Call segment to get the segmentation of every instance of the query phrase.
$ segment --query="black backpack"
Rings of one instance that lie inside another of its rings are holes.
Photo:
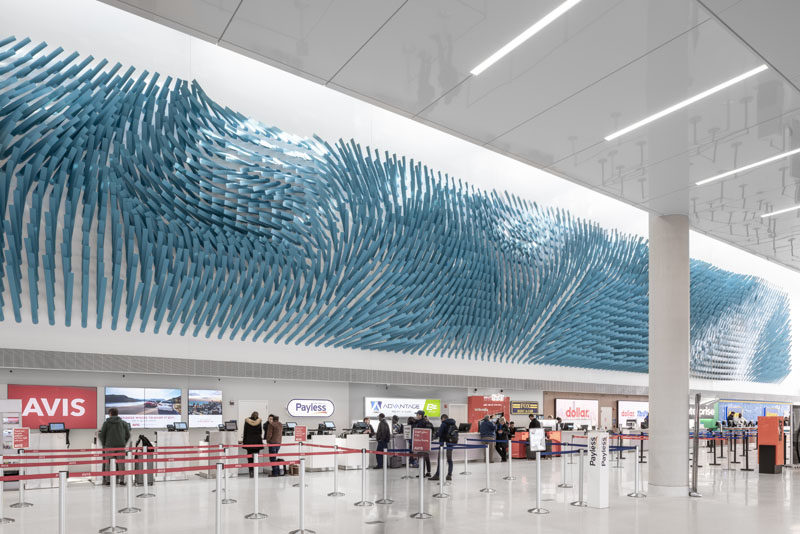
[[[450,425],[447,432],[446,437],[446,442],[452,444],[457,444],[459,437],[459,432],[456,425]]]

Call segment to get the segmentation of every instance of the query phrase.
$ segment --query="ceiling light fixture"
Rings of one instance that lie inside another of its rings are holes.
[[[775,211],[761,215],[761,219],[762,218],[770,217],[797,210],[800,210],[800,205],[796,205],[791,207]]]
[[[561,4],[527,29],[498,50],[470,71],[471,74],[477,76],[529,39],[545,27],[550,24],[570,9],[579,3],[582,0],[567,0]]]
[[[798,148],[793,150],[786,152],[740,167],[705,179],[697,182],[695,185],[699,186],[731,176],[735,174],[741,173],[766,164],[800,153],[800,148]]]
[[[735,84],[745,80],[769,68],[766,64],[762,65],[724,82],[656,113],[628,126],[605,137],[605,141],[610,141],[648,124],[665,116],[688,106],[698,101],[725,89]]]

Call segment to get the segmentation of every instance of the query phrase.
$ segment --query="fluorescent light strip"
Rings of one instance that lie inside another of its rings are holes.
[[[793,211],[800,210],[800,205],[795,206],[779,210],[765,214],[761,215],[761,219],[762,218],[770,217],[786,213]]]
[[[628,126],[605,137],[605,141],[610,141],[648,124],[665,116],[688,106],[698,101],[725,89],[735,84],[745,80],[769,68],[766,64],[762,65],[724,82],[718,85],[689,98]]]
[[[695,185],[699,186],[731,176],[778,160],[800,153],[800,148],[798,148],[793,150],[776,155],[726,172],[713,176],[697,182]]]
[[[582,0],[567,0],[561,4],[538,21],[471,70],[471,74],[477,76],[515,49],[580,2]]]

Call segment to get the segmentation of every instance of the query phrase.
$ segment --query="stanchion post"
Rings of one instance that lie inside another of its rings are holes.
[[[465,445],[464,449],[463,447],[464,453],[464,471],[458,474],[463,475],[471,475],[471,474],[468,470],[468,456],[469,452],[467,452],[471,449]]]
[[[230,504],[237,503],[237,500],[229,497],[228,490],[228,486],[229,470],[225,469],[223,464],[222,474],[223,480],[223,486],[222,490],[224,494],[224,498],[219,502],[222,504]],[[227,454],[224,455],[227,456]]]
[[[298,445],[298,456],[301,457],[302,457],[303,451],[303,442],[299,442]],[[293,487],[299,487],[299,482],[294,484],[293,483]]]
[[[504,480],[511,481],[516,480],[516,476],[513,476],[512,469],[512,459],[513,455],[512,450],[512,443],[511,439],[507,439],[507,455],[508,473]]]
[[[647,463],[647,462],[644,457],[644,441],[645,441],[643,432],[640,432],[639,449],[639,463]]]
[[[744,444],[745,452],[745,467],[740,470],[743,471],[747,471],[745,472],[753,471],[753,469],[749,467],[749,437],[748,437]]]
[[[394,501],[388,497],[388,471],[389,455],[384,455],[382,464],[383,484],[383,494],[381,499],[374,501],[378,504],[392,504]]]
[[[332,492],[331,492],[326,495],[333,497],[344,496],[345,494],[339,490],[338,483],[338,445],[334,445],[333,471],[334,487]]]
[[[111,457],[109,466],[112,474],[110,476],[111,504],[111,525],[98,531],[103,534],[109,533],[109,534],[126,532],[128,528],[117,526],[116,521],[117,507],[116,502],[117,486],[116,463],[115,459]]]
[[[567,483],[567,460],[565,455],[572,457],[572,452],[565,452],[560,455],[561,463],[561,469],[562,479],[561,483],[556,487],[560,488],[573,488],[572,484]]]
[[[439,485],[439,492],[432,495],[435,498],[445,499],[451,496],[444,491],[444,482],[446,475],[445,476],[443,465],[445,444],[440,442],[438,452],[438,462],[437,471],[439,475],[438,483]]]
[[[410,479],[414,478],[410,475],[410,471],[411,455],[409,454],[410,455],[406,457],[405,464],[405,475],[404,475],[400,478],[404,480],[406,479]]]
[[[424,463],[421,457],[418,458],[419,472],[419,507],[418,512],[410,515],[411,518],[422,519],[427,519],[432,517],[432,515],[424,511]]]
[[[362,474],[361,493],[361,500],[353,504],[356,506],[362,507],[366,507],[373,506],[374,503],[366,500],[367,472],[367,454],[366,449],[362,449],[362,457],[361,470]]]
[[[258,520],[267,518],[267,514],[259,513],[259,484],[258,467],[254,465],[253,492],[254,490],[254,512],[243,516],[248,519]],[[252,463],[254,464],[258,464],[258,453],[254,452],[252,456]]]
[[[4,489],[4,483],[2,479],[0,479],[0,524],[6,524],[14,522],[14,519],[10,518],[3,517],[2,514],[4,509],[3,507],[4,501],[3,497]],[[4,457],[0,454],[0,464],[4,464]],[[0,468],[0,477],[4,477],[4,469]]]
[[[579,466],[578,489],[578,500],[570,503],[573,506],[581,507],[585,507],[588,505],[584,499],[584,456],[585,450],[581,447],[579,454]]]
[[[535,508],[529,509],[527,513],[538,514],[548,514],[549,510],[542,507],[541,504],[541,452],[537,450],[536,453],[536,504]]]
[[[714,466],[718,466],[720,465],[717,461],[716,446],[717,440],[712,434],[710,438],[709,439],[712,445],[712,462],[708,465]]]
[[[733,432],[730,435],[733,442],[733,446],[732,448],[733,452],[731,456],[732,456],[731,464],[738,464],[742,463],[738,460],[737,453],[738,445],[737,447],[738,438],[737,433]]]
[[[18,502],[11,504],[9,508],[23,508],[32,507],[33,504],[25,501],[25,480],[19,480]],[[19,470],[19,474],[24,476],[25,472],[25,468],[21,467]]]
[[[293,530],[288,534],[315,534],[315,531],[305,528],[304,521],[304,503],[305,481],[305,458],[301,456],[300,458],[299,471],[299,508],[298,529]]]
[[[635,475],[634,480],[635,484],[634,491],[626,495],[629,497],[636,498],[642,498],[646,497],[646,494],[640,490],[641,485],[640,481],[641,473],[641,464],[636,461],[634,456],[634,467]]]
[[[215,507],[215,534],[222,534],[222,500],[221,496],[222,488],[222,483],[221,478],[223,475],[223,463],[216,463],[216,484]]]
[[[66,500],[67,478],[67,471],[59,471],[59,521],[58,534],[66,534]]]
[[[487,443],[485,447],[485,464],[486,472],[485,476],[486,482],[486,486],[479,491],[485,493],[495,493],[497,490],[490,488],[490,445]]]
[[[133,486],[134,480],[134,475],[132,474],[133,466],[127,461],[129,473],[130,474],[126,475],[127,479],[126,496],[127,500],[126,507],[119,510],[119,513],[131,514],[132,513],[137,513],[142,510],[134,506]],[[126,453],[126,460],[132,460],[132,453],[128,450]]]
[[[154,492],[150,491],[149,486],[149,479],[150,475],[146,472],[143,476],[143,480],[144,492],[138,495],[137,494],[137,498],[152,498],[156,496]],[[148,469],[148,461],[147,463],[148,456],[146,453],[146,447],[143,446],[142,451],[143,467],[146,471]],[[152,459],[152,453],[151,451],[150,459]],[[149,465],[152,466],[152,461]]]

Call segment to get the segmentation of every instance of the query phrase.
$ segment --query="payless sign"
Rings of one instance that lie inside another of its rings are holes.
[[[19,385],[8,384],[8,399],[21,399],[22,409],[22,426],[34,428],[54,422],[64,422],[67,429],[97,429],[97,388],[57,386]]]
[[[609,463],[610,459],[609,444],[609,436],[608,432],[590,431],[587,437],[586,477],[587,481],[587,494],[586,499],[588,507],[601,508],[609,508]]]

